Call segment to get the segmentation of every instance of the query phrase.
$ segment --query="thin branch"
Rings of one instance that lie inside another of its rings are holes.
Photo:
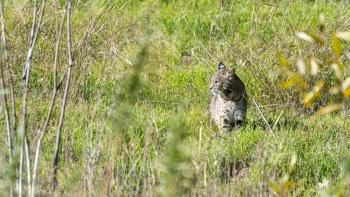
[[[5,109],[5,121],[7,133],[8,152],[10,166],[12,164],[13,146],[12,139],[13,139],[10,120],[10,114],[8,104],[7,93],[5,92],[1,95],[3,95],[3,101]],[[1,86],[0,90],[6,90],[6,86],[4,78],[4,71],[3,67],[5,63],[6,65],[6,59],[5,61],[1,60],[2,61],[0,67],[0,74],[1,82],[0,80]],[[10,196],[13,196],[13,192],[12,183],[10,186]]]
[[[23,183],[22,181],[23,177],[23,140],[21,139],[22,142],[20,152],[20,160],[19,173],[18,188],[18,196],[21,197],[22,197],[22,192],[23,188],[22,190],[23,186],[22,187]]]
[[[36,0],[34,9],[33,13],[34,15],[33,19],[33,23],[30,36],[30,46],[28,50],[27,56],[25,64],[23,79],[23,90],[22,113],[23,135],[23,139],[21,145],[21,152],[23,152],[23,145],[25,145],[26,150],[27,166],[27,170],[29,169],[30,171],[30,162],[29,147],[27,139],[27,99],[29,91],[29,84],[30,72],[32,64],[33,51],[35,46],[38,34],[39,34],[43,19],[46,2],[46,0],[42,0],[41,12],[38,24],[37,23],[37,19],[38,9],[37,11],[38,4],[38,0]],[[21,196],[22,194],[22,189],[23,167],[23,154],[21,154],[20,163],[19,189],[21,192]],[[28,179],[29,183],[28,184],[28,192],[30,195],[30,189],[31,185],[30,181],[30,177]],[[31,176],[31,172],[27,172],[28,177],[29,176]],[[29,166],[28,164],[29,161]]]
[[[66,13],[64,13],[61,23],[57,29],[58,33],[57,38],[55,49],[54,62],[54,69],[53,73],[54,77],[54,84],[52,96],[47,116],[43,127],[40,131],[40,136],[38,140],[35,153],[34,168],[32,178],[33,176],[32,185],[32,190],[31,197],[35,197],[35,187],[37,172],[37,170],[39,166],[39,162],[40,150],[43,138],[46,133],[49,123],[51,119],[53,108],[56,101],[58,87],[57,82],[57,72],[58,62],[59,48],[61,41],[62,34],[64,22],[66,17]]]
[[[0,72],[1,84],[1,88],[2,90],[6,90],[6,86],[4,76],[4,64],[7,64],[7,55],[6,44],[4,26],[4,19],[3,14],[2,1],[0,1],[0,17],[1,23],[2,43],[2,49],[4,49],[0,52],[3,53],[4,57],[3,58],[5,59],[1,59]],[[5,108],[5,113],[6,125],[8,141],[9,161],[10,165],[12,162],[12,154],[13,149],[12,140],[12,134],[10,120],[10,114],[8,104],[7,94],[5,92],[3,95],[3,101]],[[12,80],[10,80],[10,86],[12,86]]]
[[[94,27],[94,26],[100,18],[101,18],[105,15],[111,12],[109,12],[109,11],[114,8],[117,4],[115,3],[107,7],[107,9],[104,7],[99,10],[95,16],[95,18],[93,18],[89,24],[87,29],[82,37],[79,42],[78,41],[75,47],[76,51],[78,51],[83,45],[89,37]]]
[[[25,137],[24,140],[26,160],[27,170],[27,186],[28,190],[27,188],[28,195],[28,197],[31,192],[31,163],[29,146],[29,142],[28,138]]]
[[[5,91],[2,95],[3,97],[3,101],[5,109],[5,123],[7,132],[7,136],[8,140],[7,141],[8,145],[9,157],[9,162],[12,163],[12,135],[10,121],[10,115],[8,104],[7,94]],[[3,68],[4,62],[1,62],[0,69],[0,77],[1,87],[0,89],[5,90],[6,90],[6,86],[4,78],[4,70]]]
[[[58,185],[57,175],[59,159],[59,154],[61,147],[61,133],[64,121],[65,110],[70,87],[71,73],[73,65],[72,48],[71,24],[71,16],[70,12],[71,8],[71,1],[67,0],[67,5],[66,9],[67,15],[67,38],[68,60],[68,67],[66,84],[61,108],[61,112],[60,116],[59,123],[56,135],[55,151],[54,155],[53,170],[54,170],[53,175],[53,191],[56,191],[55,190]]]
[[[33,23],[30,40],[30,47],[27,54],[26,64],[25,68],[25,72],[23,78],[24,79],[26,84],[28,85],[29,81],[29,76],[32,63],[32,61],[33,51],[36,43],[37,37],[39,33],[41,28],[44,11],[46,3],[46,0],[44,0],[42,1],[41,14],[39,19],[39,23],[36,25],[36,29],[35,27],[36,21],[37,10],[37,6],[35,6]],[[36,0],[36,5],[38,0]]]
[[[254,104],[259,112],[263,120],[267,126],[270,132],[273,136],[275,139],[276,139],[272,129],[270,125],[266,119],[264,115],[260,109],[259,105],[257,103],[253,97],[252,100]]]
[[[32,55],[32,51],[31,49],[34,42],[33,43],[35,33],[35,29],[37,20],[37,12],[38,4],[38,0],[35,0],[33,15],[33,21],[31,30],[30,35],[30,40],[29,45],[30,47],[28,51],[26,62],[24,70],[22,77],[24,79],[26,78],[29,61],[30,63],[32,59],[31,60]]]
[[[276,127],[284,111],[282,110],[280,114],[276,120],[272,128],[273,131]]]

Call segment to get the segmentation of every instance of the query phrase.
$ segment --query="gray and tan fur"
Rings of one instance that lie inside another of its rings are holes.
[[[213,75],[211,79],[210,86],[210,91],[212,96],[209,109],[212,118],[214,123],[218,126],[220,131],[226,132],[230,132],[234,128],[240,127],[244,124],[246,119],[247,105],[247,95],[244,83],[242,82],[236,74],[234,69],[227,69],[221,61],[218,66],[218,72]]]

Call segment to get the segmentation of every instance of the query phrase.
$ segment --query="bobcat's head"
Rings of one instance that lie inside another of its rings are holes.
[[[218,72],[212,77],[210,86],[210,90],[213,95],[221,94],[224,98],[234,101],[240,100],[245,90],[244,85],[237,75],[236,74],[234,69],[227,69],[225,65],[221,62],[218,65]]]

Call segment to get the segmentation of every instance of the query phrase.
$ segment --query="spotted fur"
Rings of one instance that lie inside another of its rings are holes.
[[[218,72],[211,77],[210,87],[210,91],[212,96],[209,109],[213,122],[218,126],[220,131],[228,132],[235,128],[240,127],[244,124],[246,119],[247,105],[247,96],[245,86],[243,82],[239,78],[236,74],[234,69],[226,69],[224,64],[221,61],[218,66]]]

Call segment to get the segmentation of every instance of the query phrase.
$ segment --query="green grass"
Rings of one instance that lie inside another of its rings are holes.
[[[291,59],[312,53],[316,50],[296,39],[295,32],[302,31],[317,32],[319,15],[323,14],[326,19],[326,34],[338,30],[348,30],[350,11],[346,2],[338,1],[229,1],[225,0],[167,1],[131,1],[123,0],[111,1],[113,8],[107,10],[103,1],[73,1],[73,37],[75,52],[73,80],[62,137],[63,141],[59,173],[59,194],[66,196],[115,195],[119,196],[196,195],[240,195],[244,196],[273,193],[273,183],[284,189],[282,178],[288,176],[288,180],[295,185],[289,189],[287,194],[293,196],[320,195],[319,183],[329,180],[328,192],[347,192],[346,171],[342,171],[341,166],[350,153],[350,123],[342,112],[312,119],[301,107],[298,96],[292,91],[281,90],[281,79],[274,77],[273,72],[277,66],[276,52],[281,52]],[[238,131],[221,136],[210,120],[208,109],[210,97],[208,87],[210,78],[220,60],[235,68],[240,78],[245,82],[250,98],[247,125]],[[29,125],[28,130],[31,141],[38,138],[37,130],[43,123],[47,112],[52,85],[52,67],[55,38],[55,16],[47,14],[34,54],[29,107]],[[21,71],[23,67],[31,22],[31,10],[28,5],[23,10],[8,6],[5,14],[10,56],[9,63],[13,69],[17,97],[21,96]],[[45,195],[50,185],[51,170],[54,149],[53,145],[59,117],[59,105],[54,110],[54,119],[51,123],[43,144],[38,183],[40,194]],[[0,169],[7,167],[6,132],[0,132]],[[281,113],[272,135],[251,99],[257,100],[267,121],[273,126]],[[0,171],[0,193],[7,194],[6,179],[5,172]],[[86,40],[78,47],[91,22],[102,9],[103,13],[94,23]],[[60,72],[66,67],[66,55],[62,55],[60,62]],[[5,131],[4,116],[0,115],[0,131]],[[224,176],[225,170],[237,170],[233,177]],[[290,161],[295,153],[297,160],[291,168]],[[47,13],[55,13],[50,2]],[[62,100],[63,90],[59,90],[58,102]],[[243,168],[236,167],[239,162],[245,163]],[[22,101],[18,98],[18,113]],[[61,53],[67,52],[63,43]],[[134,65],[141,65],[140,70]]]

